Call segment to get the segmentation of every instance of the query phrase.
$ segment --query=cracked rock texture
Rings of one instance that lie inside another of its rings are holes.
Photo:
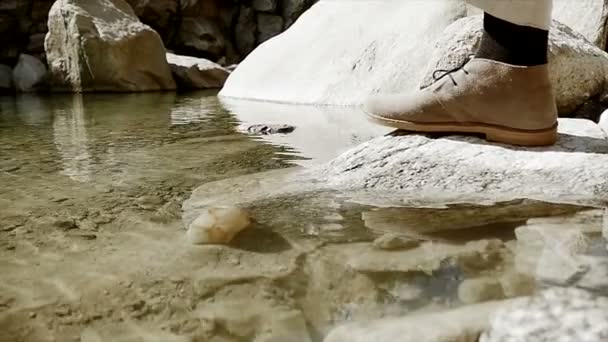
[[[329,188],[365,193],[377,203],[388,202],[393,204],[412,198],[422,201],[426,198],[451,200],[457,198],[459,203],[470,201],[475,202],[483,199],[495,201],[523,198],[559,202],[584,203],[604,205],[608,199],[608,141],[605,132],[591,121],[578,119],[560,119],[559,140],[555,146],[540,148],[525,148],[489,143],[475,137],[454,136],[438,137],[420,135],[394,134],[377,138],[352,149],[329,163],[310,172],[325,182]]]

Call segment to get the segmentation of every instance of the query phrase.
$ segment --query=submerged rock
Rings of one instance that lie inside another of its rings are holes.
[[[536,296],[515,302],[498,310],[494,316],[489,330],[481,336],[479,342],[494,342],[515,341],[538,342],[545,341],[600,342],[608,340],[608,298],[595,296],[582,290],[563,288],[554,288],[542,292]]]
[[[607,77],[608,63],[608,54],[589,42],[581,35],[565,25],[553,20],[549,41],[549,64],[551,81],[556,97],[557,105],[560,115],[567,116],[588,100],[603,93]],[[442,37],[437,43],[437,48],[430,59],[429,68],[421,86],[426,87],[433,83],[433,72],[440,69],[449,70],[462,65],[477,48],[482,34],[482,16],[474,16],[461,19],[447,27]]]
[[[197,58],[193,57],[176,55],[171,53],[166,53],[167,59],[177,83],[178,87],[185,89],[197,89],[220,88],[223,86],[230,73],[229,71],[218,64],[202,58]]]
[[[394,342],[436,342],[457,341],[470,342],[477,341],[478,336],[490,327],[491,316],[497,311],[512,302],[492,302],[467,306],[452,310],[433,313],[418,314],[414,313],[407,316],[396,318],[387,318],[374,321],[348,324],[335,328],[326,338],[323,342],[367,342],[371,341]]]
[[[420,246],[420,241],[413,239],[401,236],[394,234],[386,234],[373,241],[373,245],[376,249],[383,250],[401,250],[414,248]]]
[[[460,285],[458,289],[458,297],[464,304],[470,304],[493,300],[503,299],[505,295],[501,282],[499,279],[488,277],[479,277],[481,278],[468,279],[464,280]]]
[[[130,92],[175,89],[175,83],[165,56],[165,48],[159,35],[148,26],[141,23],[129,5],[123,0],[65,0],[55,2],[49,14],[49,32],[46,38],[45,46],[51,77],[52,89],[60,91],[86,92],[95,91]]]
[[[246,210],[234,207],[212,207],[198,212],[199,216],[190,223],[187,228],[187,235],[190,241],[194,244],[221,244],[228,243],[241,231],[250,225],[251,219]]]
[[[374,139],[345,153],[331,162],[308,172],[333,190],[348,191],[355,197],[358,193],[377,204],[396,204],[414,200],[420,203],[451,203],[474,203],[485,200],[497,201],[527,198],[550,202],[595,204],[602,207],[608,198],[608,142],[605,134],[594,122],[578,119],[561,119],[559,129],[559,139],[554,146],[539,148],[527,148],[490,143],[475,137],[453,136],[438,137],[414,134],[394,134]]]
[[[17,64],[13,70],[12,77],[14,85],[17,91],[24,92],[28,92],[35,91],[38,86],[45,80],[47,72],[45,65],[37,58],[26,54],[21,54]]]

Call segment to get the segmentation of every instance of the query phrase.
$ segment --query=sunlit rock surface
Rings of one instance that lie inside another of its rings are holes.
[[[447,25],[466,14],[465,1],[428,1],[424,0],[402,1],[329,1],[325,0],[319,2],[301,16],[295,24],[282,34],[266,42],[250,54],[231,75],[220,96],[292,103],[323,104],[360,104],[368,94],[379,91],[386,92],[416,89],[423,74],[426,63],[436,40]]]
[[[493,318],[489,331],[482,335],[480,342],[524,341],[529,342],[554,341],[563,341],[600,342],[608,340],[608,298],[595,296],[582,290],[561,288],[554,288],[542,292],[537,296],[518,301],[499,310]]]
[[[96,91],[129,92],[176,89],[165,55],[165,48],[159,35],[150,27],[141,23],[129,5],[123,0],[63,0],[55,2],[51,9],[48,22],[49,32],[46,37],[45,46],[49,67],[52,89],[59,91],[85,92]]]
[[[218,64],[203,58],[198,58],[194,57],[177,55],[172,53],[167,53],[166,56],[173,75],[177,83],[178,87],[185,89],[197,89],[220,88],[223,86],[230,72]]]
[[[605,50],[606,44],[606,22],[608,18],[608,4],[603,0],[594,0],[574,1],[568,0],[554,0],[552,18],[569,26],[583,35],[591,42],[595,44],[603,50]]]
[[[523,198],[560,202],[582,202],[603,205],[608,199],[608,142],[605,132],[591,121],[565,119],[560,121],[558,142],[553,146],[541,148],[526,148],[490,143],[475,137],[452,136],[438,137],[413,134],[394,134],[374,139],[349,151],[327,164],[311,172],[324,182],[331,189],[361,193],[377,203],[393,203],[415,199],[421,202],[426,198],[453,200],[459,203],[475,202],[485,198],[496,201]]]

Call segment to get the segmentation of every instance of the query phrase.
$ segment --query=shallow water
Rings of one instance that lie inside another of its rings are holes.
[[[213,93],[167,94],[71,95],[0,97],[0,275],[0,341],[36,341],[81,339],[84,335],[101,340],[162,340],[239,341],[251,338],[230,331],[230,324],[209,331],[200,327],[210,311],[222,322],[232,319],[242,325],[251,320],[227,309],[241,306],[271,310],[264,319],[288,308],[299,312],[312,339],[319,342],[328,329],[344,321],[404,314],[416,310],[434,310],[462,304],[458,291],[464,279],[482,277],[503,278],[513,273],[513,231],[535,217],[558,216],[546,219],[554,225],[587,227],[594,232],[588,254],[606,258],[605,242],[599,238],[601,215],[584,207],[518,201],[493,205],[460,204],[441,208],[376,208],[332,193],[262,199],[248,204],[256,223],[237,238],[230,247],[192,246],[184,239],[181,205],[196,187],[210,183],[207,198],[230,198],[243,181],[270,170],[307,167],[327,161],[350,147],[388,131],[368,124],[356,109],[298,107],[238,101],[219,101]],[[403,251],[374,250],[371,242],[385,232],[421,241],[421,247]],[[293,124],[297,130],[287,135],[254,136],[243,133],[243,126],[258,124]],[[514,281],[504,280],[518,289],[505,296],[528,294],[527,279]],[[596,213],[575,219],[579,212]]]

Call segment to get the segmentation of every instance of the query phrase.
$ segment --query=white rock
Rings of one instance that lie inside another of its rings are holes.
[[[317,3],[300,17],[287,31],[262,45],[249,55],[231,75],[222,91],[220,96],[294,103],[323,104],[361,104],[369,93],[399,91],[416,89],[436,40],[447,25],[466,14],[466,6],[462,0],[430,1],[421,0],[405,1],[384,0],[372,1],[323,0]]]
[[[0,92],[11,90],[13,87],[12,74],[12,70],[9,66],[1,64],[0,65]]]
[[[45,66],[38,58],[25,54],[21,54],[17,64],[13,70],[12,76],[14,85],[17,90],[23,92],[29,92],[34,91],[37,85],[44,81],[47,71]]]
[[[101,91],[125,92],[176,89],[165,55],[165,48],[159,35],[148,26],[141,23],[125,0],[63,0],[55,2],[49,13],[49,32],[46,37],[45,46],[51,77],[51,85],[54,90],[80,92]]]
[[[554,146],[539,148],[525,148],[489,143],[475,137],[451,136],[436,139],[421,135],[390,135],[374,139],[343,154],[329,163],[310,171],[312,175],[322,180],[328,188],[344,191],[363,196],[374,204],[395,205],[414,200],[420,203],[444,201],[461,203],[465,202],[474,203],[484,200],[498,201],[525,198],[562,203],[574,203],[583,202],[602,206],[608,198],[608,144],[605,135],[598,125],[588,120],[562,119],[559,126],[560,138]]]
[[[559,341],[586,342],[600,342],[608,340],[608,299],[603,297],[596,297],[582,290],[562,288],[554,288],[543,292],[537,296],[518,301],[499,310],[493,317],[490,329],[482,335],[479,341],[484,342],[523,341],[530,342]]]
[[[200,215],[188,225],[187,235],[190,241],[194,244],[219,244],[228,243],[240,232],[249,226],[251,222],[248,212],[242,209],[234,207],[212,207],[205,210],[199,210]]]
[[[588,270],[581,278],[576,281],[576,286],[585,289],[595,291],[602,291],[602,293],[608,293],[608,260],[606,257],[586,256],[581,256],[583,262],[588,266]]]
[[[336,328],[329,333],[323,342],[367,342],[371,341],[392,342],[439,342],[456,341],[471,342],[476,341],[479,334],[488,328],[492,314],[510,302],[490,302],[482,304],[477,304],[443,312],[420,314],[412,314],[404,317],[380,319],[375,321],[347,324]]]
[[[173,74],[179,87],[187,89],[196,89],[221,88],[224,84],[230,72],[218,64],[202,58],[197,58],[193,57],[176,55],[171,53],[166,53],[167,59]]]
[[[589,99],[602,93],[606,82],[608,66],[608,54],[587,41],[584,37],[559,22],[553,21],[549,39],[549,62],[551,82],[555,92],[559,114],[569,114]],[[433,83],[433,71],[440,69],[449,70],[463,64],[466,59],[476,50],[482,35],[482,16],[473,16],[458,20],[446,28],[444,34],[437,43],[437,48],[430,59],[429,66],[427,73],[422,82],[421,86],[427,86]]]
[[[604,209],[604,214],[602,228],[602,234],[607,243],[608,241],[608,209]]]
[[[607,136],[608,136],[608,110],[606,111],[604,111],[601,116],[599,122],[599,126],[603,129]]]
[[[608,18],[608,4],[603,0],[585,0],[581,1],[561,0],[553,0],[553,19],[560,21],[580,33],[591,42],[604,50],[606,46],[606,22]]]

